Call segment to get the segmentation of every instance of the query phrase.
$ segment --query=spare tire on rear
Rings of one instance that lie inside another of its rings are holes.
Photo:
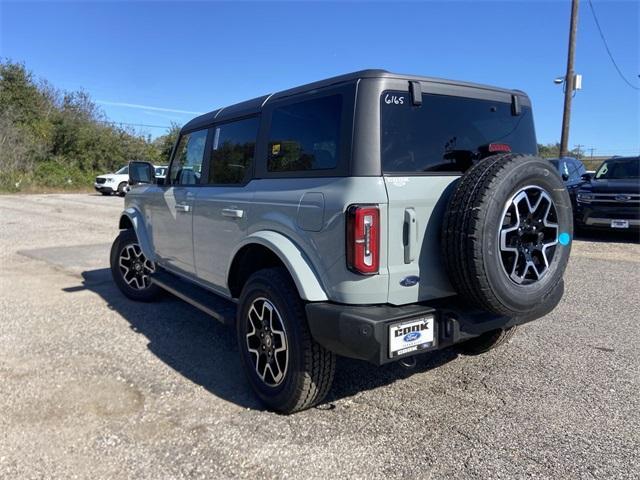
[[[461,297],[483,309],[511,317],[533,317],[543,315],[555,307],[561,297],[563,289],[562,277],[569,258],[573,224],[570,198],[558,173],[548,161],[532,156],[516,154],[503,154],[489,157],[472,166],[459,180],[449,200],[444,219],[442,235],[442,251],[450,282]]]

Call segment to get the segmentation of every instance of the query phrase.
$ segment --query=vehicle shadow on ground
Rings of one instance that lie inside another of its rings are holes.
[[[582,229],[574,233],[575,240],[603,243],[633,243],[640,244],[640,231],[626,231],[604,230],[586,230]]]
[[[203,387],[218,397],[246,408],[264,410],[263,406],[254,395],[242,372],[234,328],[227,327],[188,304],[168,294],[159,301],[152,303],[141,303],[132,301],[123,296],[112,281],[110,269],[104,268],[82,272],[82,285],[63,289],[67,293],[89,290],[98,294],[105,300],[109,308],[119,313],[129,324],[133,331],[147,337],[149,350],[164,363],[191,381]],[[449,349],[419,356],[415,369],[407,369],[396,363],[380,367],[376,367],[360,361],[338,357],[335,380],[331,391],[320,408],[331,408],[333,402],[360,392],[388,385],[397,380],[440,366],[458,357],[454,350]]]

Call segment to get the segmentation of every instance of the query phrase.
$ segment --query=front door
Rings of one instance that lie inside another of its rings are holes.
[[[162,195],[156,198],[151,210],[151,236],[153,247],[160,264],[167,268],[191,274],[195,273],[193,247],[193,214],[196,194],[200,185],[202,166],[207,140],[208,130],[204,129],[183,134],[175,150],[166,180],[167,184],[164,188]]]
[[[251,213],[250,208],[253,195],[253,185],[251,181],[256,140],[259,126],[259,116],[219,124],[214,127],[212,135],[210,162],[207,184],[198,190],[194,213],[194,252],[197,278],[226,292],[226,276],[232,252],[238,243],[246,234],[247,226]]]

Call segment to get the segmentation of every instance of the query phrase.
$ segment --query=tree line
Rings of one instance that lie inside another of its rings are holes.
[[[96,175],[113,171],[133,160],[144,160],[159,164],[166,164],[180,127],[174,123],[165,134],[155,139],[138,134],[132,129],[120,127],[109,122],[104,114],[85,91],[60,91],[45,80],[39,80],[22,64],[0,59],[0,191],[26,191],[45,188],[75,190],[89,187]]]

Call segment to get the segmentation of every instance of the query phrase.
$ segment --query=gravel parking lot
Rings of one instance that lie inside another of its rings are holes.
[[[156,304],[137,304],[124,298],[113,285],[108,270],[108,249],[115,234],[123,199],[86,194],[60,195],[0,196],[0,478],[336,478],[638,478],[640,470],[640,246],[634,238],[603,234],[576,241],[566,278],[566,294],[559,308],[543,319],[523,327],[509,345],[483,356],[465,357],[448,350],[420,357],[414,371],[393,364],[379,369],[356,361],[340,359],[334,385],[325,405],[289,417],[265,412],[253,395],[241,371],[233,332],[181,301],[170,297]]]

